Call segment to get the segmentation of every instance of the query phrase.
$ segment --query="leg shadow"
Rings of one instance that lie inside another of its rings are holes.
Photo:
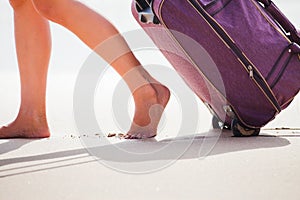
[[[143,140],[122,140],[117,143],[112,143],[103,145],[98,138],[99,145],[94,145],[98,142],[93,142],[94,146],[71,150],[55,152],[45,154],[4,159],[0,160],[0,166],[9,165],[19,163],[35,161],[40,161],[47,160],[39,165],[43,168],[37,171],[82,164],[89,162],[93,162],[97,161],[111,168],[121,171],[131,172],[150,171],[154,168],[163,167],[167,166],[179,160],[196,159],[200,159],[204,157],[243,151],[271,148],[276,148],[286,146],[290,144],[289,140],[285,138],[287,136],[264,135],[256,137],[242,138],[232,137],[230,132],[223,131],[221,135],[216,134],[213,130],[202,134],[179,137],[157,141],[155,139]],[[30,140],[13,140],[1,145],[1,154],[18,148],[25,144],[29,144]],[[5,172],[5,176],[11,176],[17,174],[6,174],[12,169],[8,168],[4,170],[0,170],[0,172]],[[86,162],[76,158],[86,158],[91,156],[95,158]],[[47,167],[47,164],[57,162],[56,167]],[[30,171],[30,164],[25,173],[30,173],[35,171]],[[63,161],[72,161],[66,165]],[[58,162],[54,159],[60,159]],[[25,168],[28,166],[24,166],[20,168]],[[109,138],[105,140],[109,141]]]

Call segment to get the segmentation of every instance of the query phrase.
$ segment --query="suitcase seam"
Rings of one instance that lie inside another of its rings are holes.
[[[205,8],[209,8],[216,4],[219,0],[213,0],[212,2],[208,3],[205,7]]]
[[[228,5],[230,5],[228,4],[232,2],[232,0],[230,0],[228,1],[220,8],[218,8],[220,9],[214,12],[215,13],[213,13],[209,15],[214,16],[220,12]]]
[[[284,103],[280,106],[283,107],[284,107],[288,104],[291,103],[294,99],[297,94],[298,92],[299,94],[299,90],[295,95],[295,96],[294,96],[289,99]]]
[[[273,89],[277,84],[279,82],[285,71],[285,70],[289,64],[293,56],[294,55],[289,55],[289,56],[286,60],[284,66],[283,64],[282,68],[275,79],[274,80],[270,85],[271,88]]]
[[[272,68],[269,72],[265,79],[267,80],[265,81],[268,81],[279,66],[278,67],[280,60],[281,62],[282,57],[284,56],[286,52],[289,48],[289,46],[285,47],[284,49],[280,54],[278,58],[274,64]]]

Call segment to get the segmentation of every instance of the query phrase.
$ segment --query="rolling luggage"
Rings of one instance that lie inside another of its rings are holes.
[[[134,0],[132,4],[133,15],[176,70],[195,93],[207,106],[213,115],[213,127],[218,127],[232,129],[234,136],[249,136],[258,135],[261,127],[265,125],[290,104],[299,91],[300,87],[300,35],[292,24],[276,6],[272,1],[268,0]]]

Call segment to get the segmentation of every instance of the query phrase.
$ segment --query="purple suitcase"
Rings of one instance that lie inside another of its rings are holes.
[[[132,6],[133,15],[176,70],[195,93],[207,106],[214,115],[213,122],[213,127],[230,128],[235,136],[247,136],[258,135],[261,127],[265,125],[274,118],[280,111],[288,106],[299,91],[300,87],[300,35],[291,23],[270,0],[134,0]]]

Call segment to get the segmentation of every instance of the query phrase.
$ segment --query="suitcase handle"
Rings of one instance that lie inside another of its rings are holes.
[[[256,0],[259,2],[263,4],[265,8],[269,13],[279,24],[284,30],[285,31],[287,36],[291,39],[291,41],[296,43],[300,45],[300,32],[299,34],[295,27],[289,20],[278,8],[271,0]]]
[[[154,13],[152,9],[152,6],[153,0],[135,0],[135,5],[138,13],[139,19],[140,22],[148,24],[154,23],[152,24],[158,24],[160,23],[158,19]]]

